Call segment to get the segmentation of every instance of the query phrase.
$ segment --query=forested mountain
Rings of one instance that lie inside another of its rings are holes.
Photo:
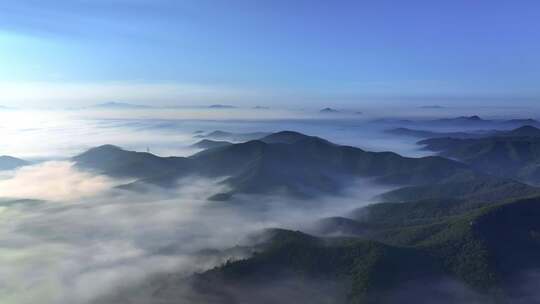
[[[189,157],[171,157],[163,158],[147,153],[126,151],[114,146],[108,145],[95,148],[73,158],[77,166],[113,176],[139,179],[129,187],[146,184],[150,184],[164,187],[173,186],[178,178],[189,176],[229,177],[223,182],[230,186],[231,191],[215,198],[225,199],[236,193],[269,193],[275,191],[280,191],[299,196],[308,196],[324,193],[338,192],[355,178],[368,178],[384,184],[403,185],[420,185],[446,181],[459,180],[477,174],[465,165],[440,157],[407,158],[392,152],[370,152],[354,147],[337,145],[320,138],[289,131],[285,131],[272,134],[257,140],[236,144],[226,145],[206,150]]]
[[[459,160],[478,170],[494,175],[519,179],[519,180],[535,184],[540,183],[540,129],[529,126],[507,132],[503,132],[487,137],[472,139],[446,138],[436,138],[419,141],[419,144],[424,145],[425,149],[438,152],[443,156]]]

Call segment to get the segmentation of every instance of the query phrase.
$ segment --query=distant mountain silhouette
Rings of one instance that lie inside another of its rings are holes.
[[[291,144],[295,143],[299,141],[311,139],[314,140],[323,141],[329,143],[331,143],[321,138],[312,136],[308,136],[298,132],[292,131],[283,131],[271,134],[264,137],[259,140],[269,144],[280,143],[287,144]]]
[[[192,147],[203,149],[208,149],[225,146],[233,144],[227,141],[217,141],[206,139],[204,139],[192,145]]]
[[[476,128],[481,130],[492,129],[502,129],[515,128],[527,125],[538,127],[540,127],[540,122],[533,119],[516,119],[506,120],[484,119],[475,114],[471,116],[464,116],[449,118],[444,118],[424,120],[397,119],[385,118],[372,121],[372,123],[386,124],[403,127],[412,128],[421,128],[425,129],[434,128],[451,128],[455,129],[466,128]]]
[[[381,194],[378,198],[384,201],[391,202],[405,202],[421,200],[434,200],[457,199],[475,204],[481,203],[486,204],[503,201],[509,199],[523,198],[540,195],[540,188],[535,187],[510,179],[476,175],[476,176],[448,182],[417,186],[404,187]]]
[[[9,156],[0,156],[0,170],[11,170],[24,166],[29,165],[30,163],[24,160],[17,158]]]
[[[419,142],[425,149],[438,152],[444,156],[454,158],[464,162],[479,170],[495,175],[516,178],[522,181],[528,182],[536,184],[540,183],[540,130],[534,127],[526,126],[507,132],[498,132],[492,136],[474,139],[436,138],[424,140]]]
[[[519,128],[509,131],[504,131],[498,132],[493,135],[497,136],[518,137],[536,137],[540,138],[540,129],[533,126],[527,125],[526,125]]]
[[[460,139],[479,138],[493,136],[518,137],[540,137],[540,129],[533,126],[526,125],[510,131],[485,130],[464,132],[438,132],[425,130],[411,129],[403,127],[385,130],[385,133],[420,138],[456,138]]]
[[[494,133],[494,131],[489,131],[467,132],[438,132],[432,131],[411,129],[401,127],[403,128],[397,128],[386,130],[385,129],[385,133],[397,135],[413,137],[420,138],[441,138],[445,137],[458,138],[476,138],[480,137],[487,136]]]
[[[196,135],[195,138],[204,138],[213,140],[230,141],[239,142],[259,139],[266,136],[271,133],[262,132],[242,133],[235,133],[216,130],[205,135],[201,134]]]
[[[215,109],[229,109],[236,108],[235,106],[222,104],[215,104],[208,106],[208,108]]]
[[[128,103],[116,102],[106,102],[108,103],[103,103],[94,105],[89,108],[96,108],[115,109],[147,109],[152,108],[151,106],[132,104]]]
[[[495,121],[487,120],[483,119],[477,115],[473,115],[471,116],[463,116],[452,118],[444,118],[425,121],[419,123],[422,124],[443,127],[469,127],[467,128],[474,127],[482,127],[492,125]]]
[[[338,113],[339,111],[335,109],[328,107],[324,108],[319,111],[322,113]]]
[[[512,119],[504,121],[503,123],[508,125],[515,126],[520,126],[529,125],[533,126],[540,127],[540,123],[538,120],[532,119],[528,118],[530,119]]]

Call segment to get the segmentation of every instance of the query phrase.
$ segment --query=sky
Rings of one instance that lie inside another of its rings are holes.
[[[165,105],[197,105],[224,103],[242,106],[264,105],[327,106],[350,106],[377,103],[508,105],[534,105],[540,101],[540,5],[537,1],[492,1],[477,0],[436,1],[338,0],[334,1],[182,0],[2,0],[0,6],[0,105],[17,107],[80,106],[111,101]]]

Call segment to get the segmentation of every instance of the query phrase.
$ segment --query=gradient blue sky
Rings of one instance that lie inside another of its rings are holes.
[[[348,106],[367,104],[379,99],[389,103],[407,102],[418,104],[467,104],[471,103],[501,105],[509,103],[529,105],[540,101],[540,1],[458,1],[353,1],[277,0],[271,1],[221,0],[2,0],[0,6],[0,105],[81,105],[114,100],[127,102],[188,105],[220,102],[240,105],[259,104],[331,105]]]

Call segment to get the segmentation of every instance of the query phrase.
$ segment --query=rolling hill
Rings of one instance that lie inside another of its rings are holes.
[[[485,302],[511,303],[524,294],[516,295],[514,291],[519,287],[515,280],[523,272],[540,266],[536,257],[540,254],[540,224],[537,220],[540,215],[540,199],[534,198],[475,209],[444,220],[422,225],[401,226],[399,220],[387,221],[388,228],[380,230],[369,238],[316,238],[296,232],[282,231],[276,233],[262,252],[246,260],[230,263],[196,277],[196,284],[217,288],[231,284],[245,284],[257,279],[258,275],[281,277],[283,272],[291,271],[313,279],[328,277],[334,280],[343,280],[348,288],[345,303],[395,303],[394,301],[413,303],[430,303],[439,280],[449,278],[462,282],[477,295],[472,298],[482,297]],[[404,281],[422,282],[423,290],[411,299],[400,298],[401,287]],[[459,303],[462,299],[444,299],[450,303]],[[396,219],[394,211],[387,211],[386,215]]]
[[[175,303],[180,302],[210,304],[247,303],[389,303],[513,303],[537,297],[536,289],[523,289],[535,282],[528,282],[526,274],[540,268],[540,193],[538,188],[514,180],[476,172],[467,165],[440,157],[408,158],[389,152],[369,152],[353,147],[337,145],[323,139],[285,130],[256,140],[212,148],[186,158],[161,158],[151,154],[126,151],[114,146],[98,147],[74,158],[78,165],[108,174],[140,178],[136,183],[170,186],[176,178],[192,175],[213,177],[228,176],[225,181],[232,190],[214,199],[229,199],[237,193],[274,193],[279,190],[307,198],[319,193],[335,193],[352,178],[369,178],[380,183],[409,185],[380,195],[381,202],[354,210],[344,215],[314,220],[299,231],[272,229],[262,232],[246,250],[252,254],[244,258],[232,260],[212,269],[186,277],[174,272],[152,278],[151,282],[112,295],[99,303],[125,302],[134,297],[146,303]],[[534,136],[515,137],[515,134],[535,134],[527,128],[508,136],[496,136],[497,140],[513,142],[517,140],[534,141]],[[136,175],[131,171],[132,167],[145,169]],[[473,140],[494,140],[489,138]]]
[[[236,133],[217,130],[207,134],[203,134],[195,135],[195,138],[208,139],[213,140],[224,141],[239,142],[243,142],[253,140],[257,140],[269,135],[271,133],[262,132],[240,133]]]
[[[206,139],[203,139],[196,143],[191,146],[195,148],[205,149],[209,149],[213,148],[226,146],[231,144],[233,144],[227,141],[218,141]]]
[[[489,137],[474,139],[438,138],[423,140],[419,142],[425,149],[437,152],[443,156],[456,159],[468,164],[473,168],[480,170],[489,174],[506,177],[515,178],[528,183],[536,184],[540,184],[540,129],[535,128],[530,126],[526,126],[509,132],[505,132]]]
[[[9,156],[0,156],[0,170],[11,170],[24,166],[29,165],[30,163],[24,160],[17,158]]]
[[[285,131],[272,134],[257,140],[208,149],[189,157],[171,157],[163,158],[147,153],[126,151],[114,146],[108,145],[95,148],[73,158],[77,166],[113,176],[134,178],[138,180],[131,186],[139,184],[151,184],[164,187],[174,185],[178,178],[189,176],[216,177],[228,177],[224,182],[232,188],[230,192],[218,198],[227,198],[236,193],[267,193],[281,191],[302,197],[307,197],[321,193],[337,193],[352,180],[356,178],[368,178],[380,183],[398,185],[419,185],[447,181],[456,180],[476,175],[465,165],[440,157],[409,158],[390,152],[368,152],[354,147],[337,145],[320,138],[289,131]]]
[[[525,300],[537,297],[535,288],[524,290],[521,285],[526,283],[523,274],[540,266],[537,256],[540,252],[540,197],[482,207],[458,213],[451,217],[441,218],[429,213],[418,214],[419,206],[404,204],[382,204],[385,212],[348,221],[372,231],[356,237],[318,237],[298,231],[275,229],[265,231],[262,241],[253,244],[254,254],[248,258],[227,262],[220,266],[187,278],[171,274],[155,278],[152,284],[141,286],[149,296],[145,303],[195,302],[207,304],[244,303],[257,299],[257,303],[426,303],[529,303]],[[135,290],[129,290],[112,297],[117,301],[129,299]],[[403,214],[416,214],[425,221],[403,221]],[[385,225],[369,225],[370,221]]]
[[[400,127],[402,128],[397,128],[385,130],[385,133],[396,135],[413,137],[418,138],[446,138],[450,137],[451,138],[475,138],[485,136],[492,133],[490,132],[440,132],[424,130],[420,130]]]
[[[379,119],[372,122],[374,123],[390,125],[396,127],[405,127],[413,129],[417,129],[420,128],[429,130],[434,129],[445,132],[458,130],[507,130],[513,128],[517,128],[528,125],[536,127],[540,127],[540,122],[534,119],[511,119],[507,120],[493,119],[485,119],[475,115],[463,116],[456,117],[421,120],[401,119]]]

